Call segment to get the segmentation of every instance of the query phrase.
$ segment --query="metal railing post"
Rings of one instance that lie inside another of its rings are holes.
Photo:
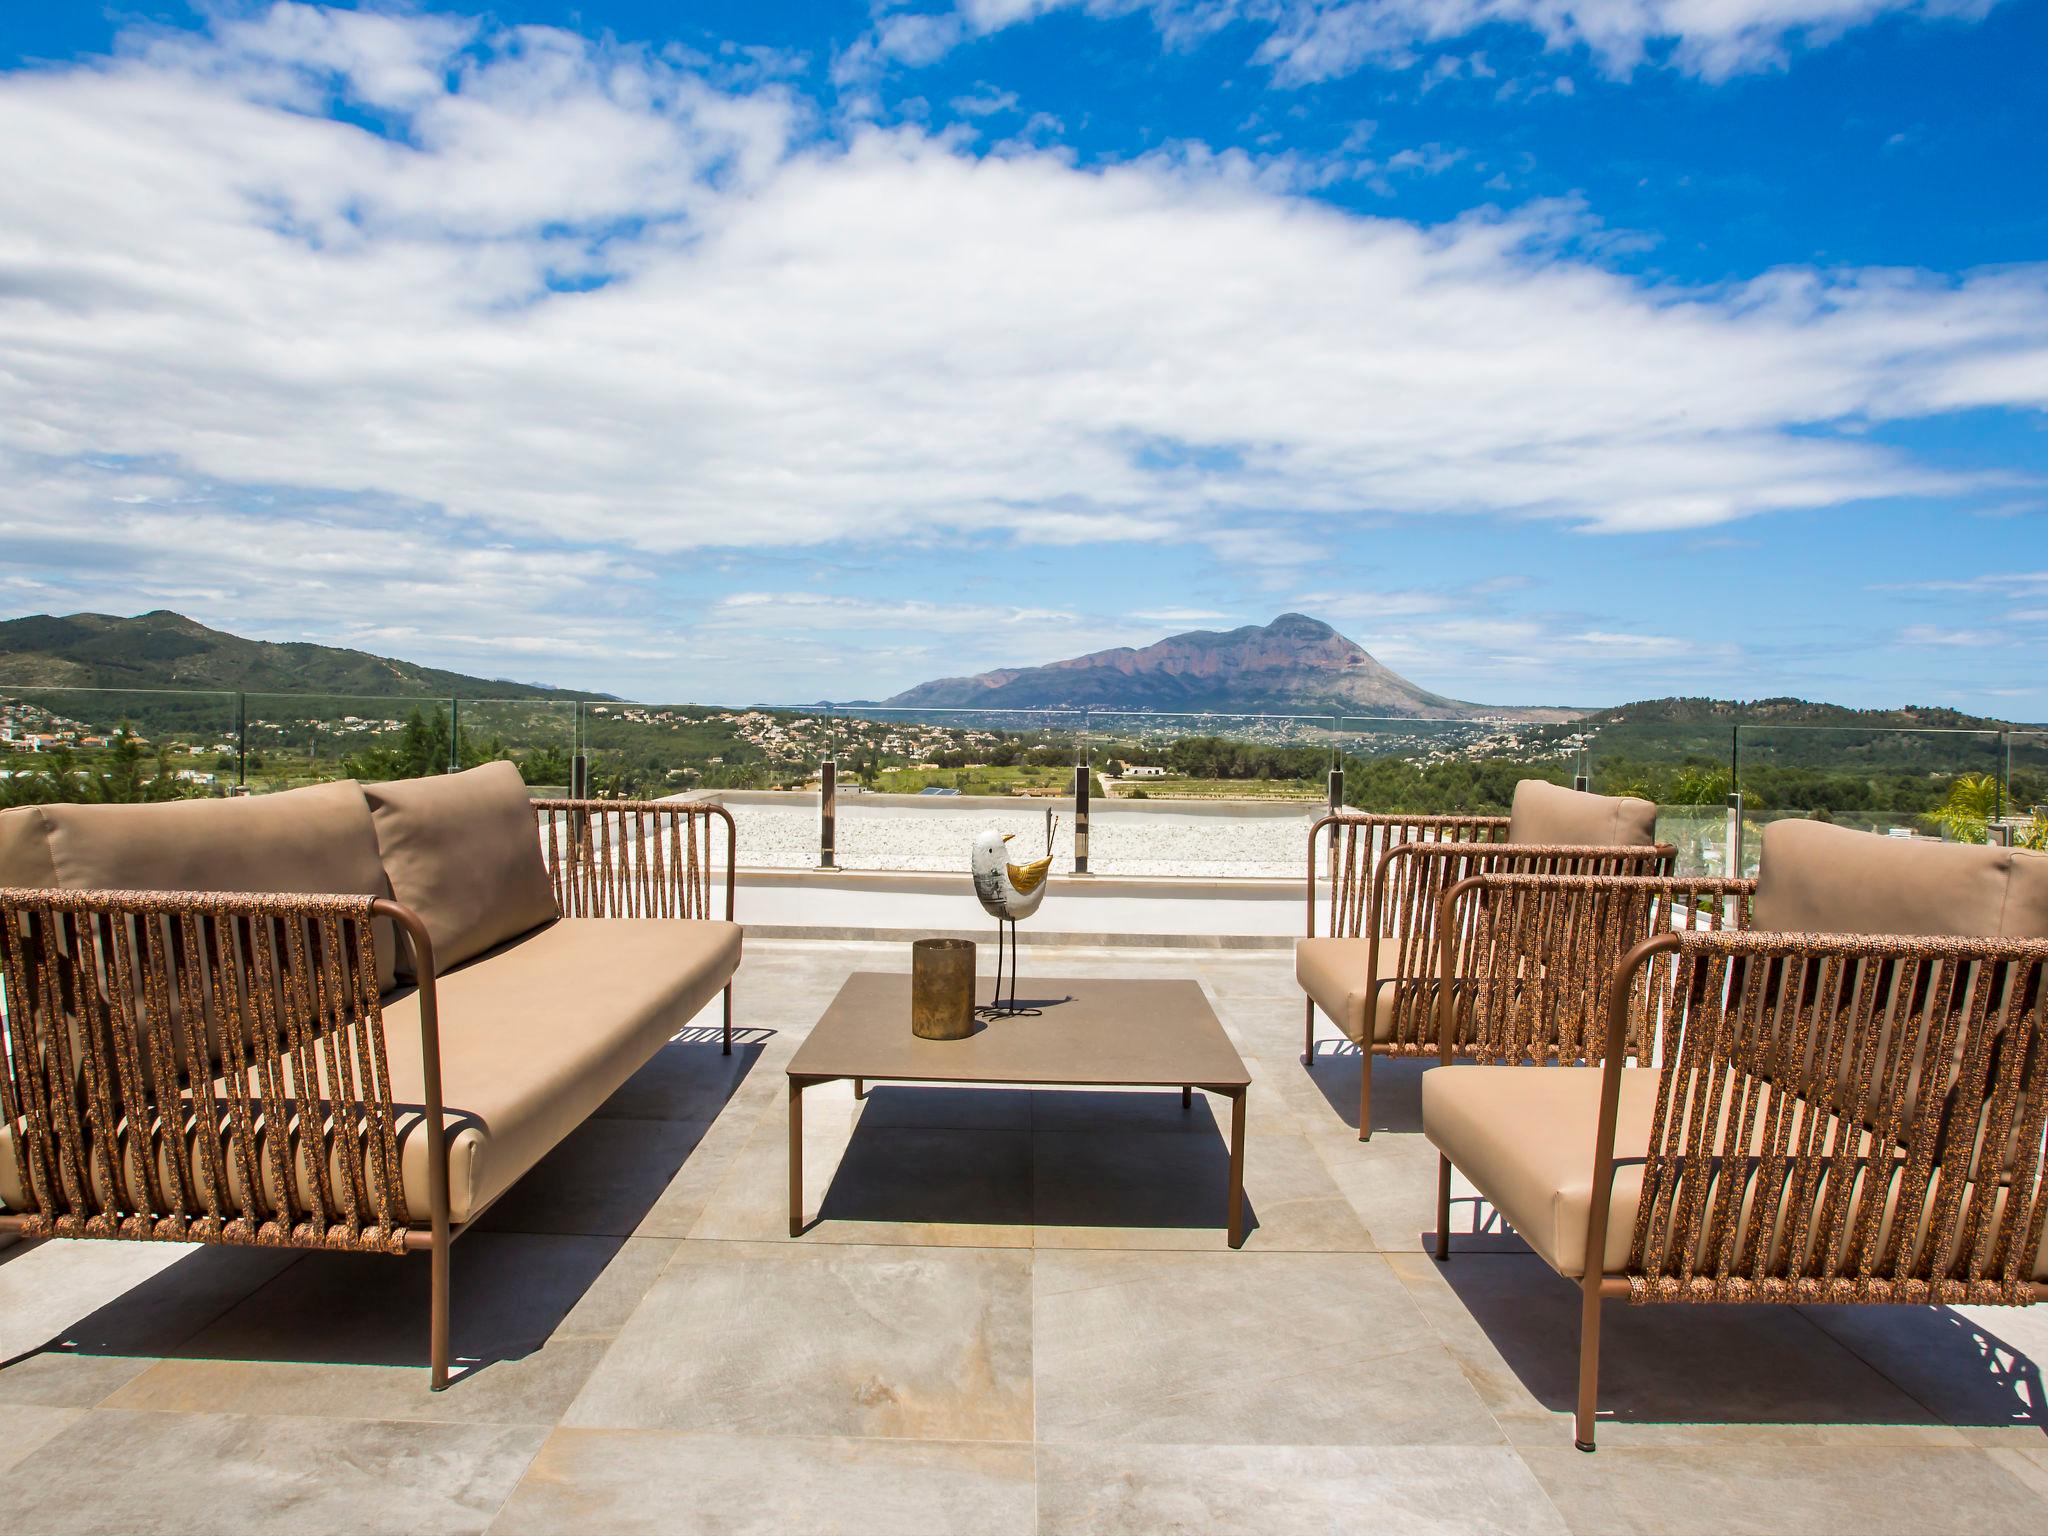
[[[1075,816],[1074,851],[1074,874],[1083,875],[1089,873],[1089,829],[1091,782],[1092,774],[1084,720],[1083,733],[1077,741],[1074,778]]]
[[[820,784],[820,840],[819,869],[830,869],[836,866],[836,786],[837,766],[835,757],[828,755],[821,761]]]
[[[1742,873],[1741,859],[1742,849],[1742,795],[1738,791],[1727,796],[1725,843],[1725,872],[1728,878],[1740,878]]]
[[[236,788],[239,793],[247,793],[247,768],[248,756],[246,694],[239,690],[235,695],[235,717],[237,772]]]
[[[460,735],[459,698],[450,697],[450,736],[447,771],[453,773],[460,771]]]

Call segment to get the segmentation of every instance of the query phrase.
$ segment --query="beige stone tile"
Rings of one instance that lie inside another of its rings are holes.
[[[1210,1536],[1318,1536],[1336,1530],[1370,1531],[1377,1536],[1410,1536],[1414,1533],[1564,1533],[1564,1523],[1524,1464],[1507,1448],[1420,1446],[1056,1446],[1041,1446],[1037,1457],[1040,1530],[1047,1536],[1155,1536],[1155,1532]]]
[[[1380,1257],[1370,1254],[1040,1251],[1035,1256],[1032,1308],[1041,1442],[1194,1444],[1499,1444],[1499,1430]]]
[[[634,1229],[638,1238],[679,1239],[688,1236],[720,1186],[732,1171],[737,1157],[768,1114],[774,1113],[780,1126],[780,1099],[772,1111],[760,1103],[749,1104],[737,1097],[714,1122]]]
[[[723,1055],[717,1032],[718,1016],[716,1006],[706,1015],[713,1027],[707,1031],[700,1021],[666,1044],[595,1111],[597,1117],[706,1121],[713,1120],[755,1071],[776,1036],[765,1026],[747,1027],[743,1018],[736,1013],[733,1055]]]
[[[1028,1440],[1032,1424],[1031,1256],[1010,1251],[687,1242],[617,1338],[563,1422],[571,1426],[680,1429],[772,1435],[851,1435],[923,1439]]]
[[[134,1413],[97,1409],[44,1445],[36,1455],[36,1477],[0,1479],[0,1529],[21,1532],[124,1533],[128,1536],[186,1536],[196,1531],[301,1533],[326,1530],[418,1536],[481,1531],[499,1509],[546,1434],[539,1427],[418,1424],[200,1414]]]
[[[554,1423],[605,1353],[603,1337],[549,1338],[595,1288],[622,1244],[613,1239],[478,1233],[462,1238],[451,1251],[451,1346],[458,1377],[444,1393],[428,1391],[428,1258],[320,1255],[286,1272],[120,1389],[108,1406],[159,1411],[273,1413],[463,1422]]]
[[[1041,1132],[1033,1137],[1036,1177],[1034,1244],[1040,1248],[1114,1247],[1227,1249],[1228,1144],[1212,1124],[1205,1132]],[[1369,1245],[1365,1230],[1338,1192],[1308,1141],[1300,1135],[1253,1132],[1247,1135],[1245,1173],[1248,1232],[1244,1251],[1277,1250],[1358,1251]]]
[[[0,1373],[0,1402],[80,1407],[96,1404],[244,1298],[307,1257],[323,1262],[328,1256],[281,1250],[93,1240],[53,1240],[16,1254],[0,1270],[0,1359],[12,1360]]]
[[[1027,1445],[830,1438],[729,1437],[637,1430],[562,1430],[550,1437],[491,1530],[493,1536],[548,1536],[566,1530],[652,1536],[775,1536],[798,1531],[824,1536],[939,1536],[951,1532],[997,1536],[1034,1530],[1032,1449]]]
[[[1420,1138],[1422,1129],[1420,1089],[1421,1078],[1436,1065],[1434,1058],[1374,1056],[1373,1061],[1372,1141],[1376,1142],[1388,1134]],[[1320,1037],[1314,1070],[1302,1069],[1322,1101],[1317,1123],[1334,1134],[1341,1128],[1356,1141],[1362,1052],[1334,1032],[1328,1037]]]
[[[1876,1447],[1795,1447],[1723,1444],[1711,1447],[1604,1448],[1592,1456],[1570,1449],[1521,1451],[1524,1459],[1577,1536],[1727,1536],[1731,1533],[1841,1533],[1845,1536],[1919,1536],[1923,1533],[1968,1531],[1973,1536],[2038,1533],[2048,1521],[2048,1505],[1986,1453],[1968,1448]]]
[[[1366,1226],[1375,1247],[1383,1251],[1425,1252],[1434,1244],[1438,1151],[1422,1137],[1380,1134],[1363,1144],[1348,1136],[1313,1140],[1336,1186]],[[1450,1227],[1459,1252],[1502,1251],[1527,1254],[1527,1245],[1504,1226],[1491,1206],[1480,1200],[1471,1184],[1453,1169]]]
[[[82,1408],[59,1408],[13,1404],[0,1404],[0,1474],[29,1458],[33,1452],[84,1417],[88,1411]]]
[[[1604,1447],[1715,1443],[1960,1445],[1960,1436],[1792,1308],[1765,1306],[1631,1306],[1619,1299],[1603,1304],[1598,1434]],[[1577,1398],[1580,1289],[1531,1255],[1457,1253],[1441,1267],[1424,1255],[1388,1254],[1388,1263],[1415,1299],[1424,1317],[1514,1442],[1543,1448],[1571,1444],[1570,1417]]]
[[[871,1128],[851,1100],[838,1112],[812,1104],[806,1091],[804,1151],[805,1243],[881,1243],[919,1246],[1028,1247],[1032,1239],[1032,1136],[1024,1131]],[[693,1239],[788,1241],[787,1125],[780,1113],[765,1117],[689,1233]]]
[[[2021,1446],[2048,1444],[2048,1385],[2042,1377],[2048,1366],[2048,1315],[2048,1308],[1969,1308],[1885,1306],[1802,1307],[1805,1316],[1946,1423],[1958,1427],[1969,1438],[1989,1444],[2015,1443]]]
[[[625,1237],[635,1234],[709,1130],[711,1122],[594,1117],[580,1125],[507,1191],[477,1222],[477,1231]]]
[[[623,1243],[605,1265],[601,1273],[552,1332],[551,1338],[606,1337],[616,1334],[675,1255],[680,1241],[636,1237]]]

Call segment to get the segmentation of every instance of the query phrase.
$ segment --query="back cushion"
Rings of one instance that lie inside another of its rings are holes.
[[[2048,854],[1885,836],[1807,820],[1785,820],[1765,827],[1751,928],[1778,932],[2048,938]],[[1887,1056],[1902,1049],[1912,1055],[1903,1107],[1909,1122],[1918,1111],[1935,1026],[1956,990],[1970,983],[1971,971],[1943,968],[1920,999],[1883,994],[1881,1040]],[[1834,1104],[1873,1124],[1884,1072],[1860,1091],[1855,1039],[1845,1036],[1842,1057],[1833,1063]],[[1945,1094],[1956,1082],[1953,1060],[1939,1077]],[[1859,967],[1842,986],[1853,997],[1862,974]],[[1787,968],[1780,983],[1790,985],[1797,973]]]
[[[375,830],[362,789],[351,780],[268,795],[141,804],[41,805],[0,813],[0,884],[81,889],[389,895]],[[393,985],[395,940],[382,920],[376,927],[380,986]]]
[[[542,853],[531,799],[515,765],[498,761],[456,774],[364,786],[374,819],[376,838],[394,897],[420,915],[432,939],[437,969],[446,969],[559,917]]]
[[[1652,802],[1632,797],[1603,796],[1566,788],[1538,780],[1519,781],[1512,801],[1508,841],[1514,843],[1584,846],[1645,846],[1655,844],[1657,806]]]
[[[2048,854],[1994,847],[1894,838],[1809,820],[1783,820],[1765,827],[1751,928],[1795,932],[2048,938]]]

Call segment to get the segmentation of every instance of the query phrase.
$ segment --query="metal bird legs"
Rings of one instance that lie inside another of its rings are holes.
[[[998,952],[991,1004],[977,1011],[992,1017],[1036,1016],[1042,1011],[1032,1007],[1019,1007],[1016,994],[1016,967],[1018,943],[1015,919],[998,917]],[[1004,975],[1003,960],[1005,946],[1003,937],[1008,929],[1009,970],[1007,1003],[1003,998]]]

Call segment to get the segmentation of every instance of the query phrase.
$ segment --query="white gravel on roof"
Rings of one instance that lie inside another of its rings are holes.
[[[1293,877],[1303,871],[1307,829],[1321,809],[1304,804],[1298,814],[1244,816],[1123,810],[1091,814],[1090,871],[1106,875],[1219,877],[1224,876]],[[837,820],[837,863],[844,868],[900,871],[965,872],[971,839],[986,825],[1013,834],[1018,863],[1044,856],[1046,848],[1046,807],[1023,799],[1015,807],[947,806],[940,796],[933,803],[914,806],[863,805],[841,800]],[[740,864],[752,868],[808,868],[818,864],[819,815],[815,801],[785,805],[728,804],[736,824]],[[1072,871],[1074,819],[1071,811],[1056,810],[1055,872]]]

